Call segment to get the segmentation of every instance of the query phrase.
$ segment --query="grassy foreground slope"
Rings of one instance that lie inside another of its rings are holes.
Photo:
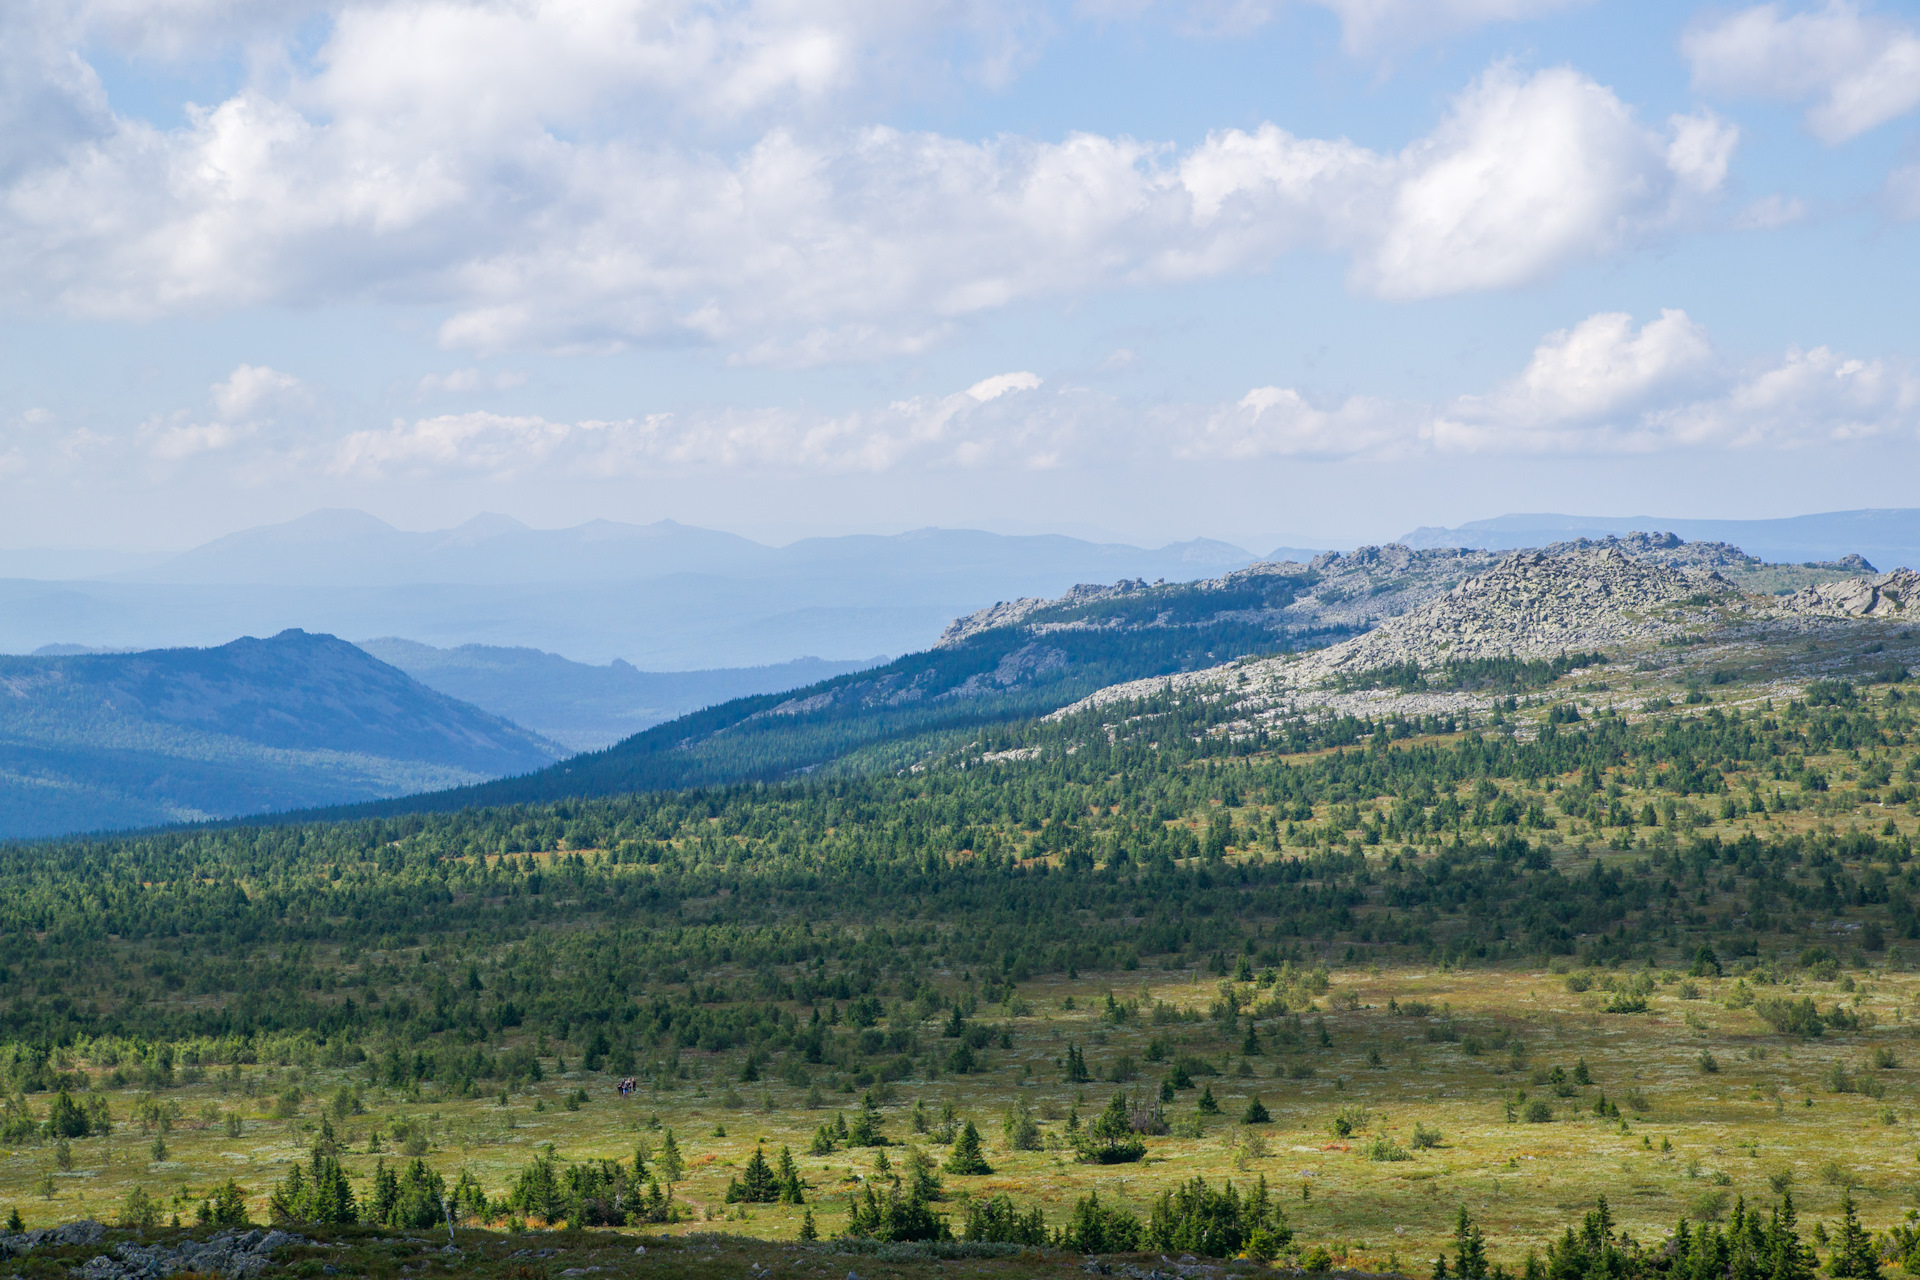
[[[1915,1195],[1920,931],[1920,721],[1899,667],[1915,662],[1911,633],[1839,624],[1729,663],[1709,646],[1676,645],[1577,667],[1520,663],[1446,714],[1318,715],[1248,724],[1230,701],[1162,698],[996,728],[908,772],[319,824],[15,846],[0,852],[0,1020],[7,1088],[0,1195],[31,1223],[120,1212],[133,1191],[185,1219],[230,1176],[257,1219],[293,1164],[328,1146],[364,1204],[382,1163],[418,1157],[452,1186],[464,1174],[494,1226],[547,1220],[526,1192],[530,1166],[647,1158],[657,1180],[669,1130],[685,1162],[672,1190],[686,1217],[645,1228],[794,1238],[810,1211],[823,1235],[845,1228],[847,1196],[911,1171],[914,1150],[943,1165],[965,1121],[981,1132],[988,1173],[943,1173],[934,1211],[962,1225],[971,1205],[998,1196],[1060,1228],[1087,1194],[1146,1218],[1159,1194],[1194,1178],[1266,1187],[1292,1229],[1291,1257],[1389,1270],[1434,1255],[1464,1202],[1510,1267],[1603,1193],[1638,1238],[1792,1191],[1806,1221],[1833,1226],[1849,1186],[1872,1228],[1894,1229]],[[1081,1163],[1073,1140],[1119,1091],[1149,1109],[1166,1091],[1138,1163]],[[728,1203],[761,1141],[770,1160],[789,1149],[805,1205]],[[886,1147],[813,1146],[818,1129],[870,1102]],[[111,1132],[55,1139],[59,1089],[112,1115]]]

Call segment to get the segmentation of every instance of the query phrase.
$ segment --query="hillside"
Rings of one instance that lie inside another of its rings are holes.
[[[1516,692],[1550,685],[1581,667],[1631,659],[1645,672],[1707,662],[1695,680],[1730,681],[1761,656],[1786,674],[1817,679],[1819,662],[1793,653],[1797,643],[1818,654],[1820,641],[1844,643],[1856,634],[1866,638],[1872,669],[1897,679],[1920,660],[1913,624],[1920,624],[1920,575],[1906,569],[1829,581],[1779,596],[1743,591],[1711,564],[1724,557],[1714,552],[1693,559],[1644,554],[1610,541],[1519,552],[1366,634],[1305,656],[1264,659],[1108,687],[1063,713],[1158,698],[1194,696],[1238,708],[1246,725],[1360,714],[1421,717],[1489,712]]]
[[[359,647],[434,689],[523,726],[575,751],[598,750],[661,722],[743,696],[788,690],[875,665],[877,660],[839,662],[810,658],[758,667],[668,672],[644,672],[618,658],[605,665],[584,664],[535,649],[471,644],[442,649],[399,638],[387,637],[358,642]]]
[[[1774,568],[1723,544],[1687,543],[1671,535],[1635,535],[1598,542],[1575,541],[1520,555],[1391,545],[1316,556],[1309,562],[1265,562],[1199,582],[1082,584],[1059,598],[1004,601],[953,621],[932,650],[781,694],[737,699],[654,727],[602,751],[578,756],[532,775],[364,807],[355,812],[390,813],[784,778],[809,771],[857,772],[912,767],[991,726],[1055,713],[1088,697],[1099,703],[1248,680],[1278,703],[1347,696],[1325,687],[1367,667],[1437,663],[1452,644],[1454,658],[1651,642],[1680,628],[1649,609],[1705,590],[1763,613],[1811,617],[1876,578],[1847,577],[1847,566],[1819,571],[1816,587],[1788,597],[1739,590],[1732,579],[1762,577]]]
[[[217,648],[35,657],[0,657],[0,835],[21,836],[227,817],[402,794],[537,769],[565,753],[555,743],[435,691],[334,637],[290,630],[268,639],[241,639]]]

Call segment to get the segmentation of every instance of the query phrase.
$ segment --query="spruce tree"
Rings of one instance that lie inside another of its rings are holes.
[[[974,1123],[970,1120],[965,1123],[956,1140],[951,1154],[944,1166],[946,1172],[966,1176],[992,1174],[992,1169],[985,1160],[981,1150],[980,1136]]]
[[[1197,1103],[1199,1113],[1205,1115],[1219,1115],[1219,1107],[1211,1092],[1210,1085],[1204,1087],[1201,1095]]]
[[[1880,1262],[1870,1234],[1861,1225],[1850,1190],[1843,1192],[1842,1208],[1843,1216],[1841,1228],[1833,1243],[1828,1265],[1828,1273],[1834,1277],[1849,1277],[1853,1280],[1881,1280]]]
[[[740,1179],[730,1179],[725,1195],[726,1203],[772,1203],[780,1199],[781,1185],[765,1159],[763,1149],[758,1144]]]
[[[658,1162],[658,1167],[670,1190],[673,1184],[679,1181],[685,1169],[684,1161],[672,1130],[666,1130]]]
[[[1253,1125],[1269,1123],[1271,1119],[1270,1113],[1256,1094],[1250,1100],[1240,1122],[1246,1125]]]
[[[816,1241],[818,1237],[818,1231],[810,1208],[805,1211],[799,1231],[799,1239],[808,1242]]]
[[[1464,1205],[1460,1205],[1454,1235],[1456,1250],[1455,1275],[1458,1280],[1485,1280],[1488,1270],[1483,1236],[1479,1227],[1472,1222]]]

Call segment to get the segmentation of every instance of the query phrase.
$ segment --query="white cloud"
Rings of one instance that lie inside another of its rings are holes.
[[[1586,4],[1589,0],[1311,0],[1337,14],[1343,29],[1343,44],[1351,53],[1364,54],[1412,46],[1493,22],[1516,21],[1542,17]]]
[[[1304,456],[1384,459],[1429,454],[1584,454],[1653,453],[1682,449],[1793,448],[1914,432],[1920,425],[1920,374],[1900,361],[1851,359],[1824,348],[1788,351],[1774,359],[1733,366],[1716,354],[1705,330],[1683,312],[1669,309],[1637,330],[1625,314],[1603,313],[1544,338],[1521,374],[1491,391],[1432,406],[1357,396],[1327,408],[1316,407],[1293,388],[1256,388],[1231,408],[1186,411],[1172,450],[1180,457]]]
[[[243,364],[236,367],[228,378],[211,386],[211,397],[221,417],[228,420],[255,418],[272,411],[276,406],[299,405],[306,403],[308,395],[299,379],[268,367]]]
[[[1411,298],[1514,285],[1540,277],[1566,261],[1603,254],[1643,239],[1670,224],[1691,195],[1719,187],[1735,137],[1730,127],[1705,117],[1674,117],[1664,138],[1641,126],[1612,92],[1570,69],[1553,69],[1525,79],[1497,68],[1462,95],[1439,131],[1407,152],[1386,228],[1355,266],[1359,277],[1384,296]]]
[[[182,423],[149,423],[150,452],[155,458],[169,462],[178,462],[197,455],[225,450],[258,434],[258,427],[252,423],[215,422],[204,424]]]
[[[1354,287],[1398,299],[1513,286],[1662,236],[1721,184],[1733,131],[1704,115],[1646,127],[1611,90],[1568,68],[1528,75],[1497,65],[1460,95],[1436,131],[1395,153],[1293,135],[1275,126],[1218,132],[1185,152],[1134,139],[1083,134],[1051,142],[1004,136],[980,142],[888,129],[809,128],[805,103],[834,99],[869,66],[959,23],[984,48],[1027,21],[1012,0],[896,6],[861,0],[817,6],[580,0],[578,4],[419,0],[343,10],[312,74],[260,79],[173,129],[98,118],[0,187],[0,284],[28,303],[86,316],[147,318],[244,306],[393,302],[444,310],[441,342],[454,349],[603,349],[635,342],[712,342],[740,363],[791,367],[919,353],[948,338],[967,318],[1024,300],[1260,269],[1282,254],[1311,248],[1349,255]],[[684,115],[747,127],[774,110],[795,121],[739,150],[631,122]]]
[[[475,368],[466,368],[448,372],[424,375],[417,384],[416,393],[424,395],[512,389],[525,384],[527,376],[524,372],[507,370],[488,372]]]
[[[903,466],[1030,469],[1054,467],[1113,406],[1110,400],[1068,387],[1038,403],[1023,394],[1042,387],[1037,375],[1021,371],[985,379],[963,391],[943,396],[922,396],[844,415],[817,415],[777,408],[725,408],[624,419],[559,422],[536,416],[512,416],[478,412],[395,422],[387,429],[353,432],[337,445],[326,465],[336,474],[369,478],[467,473],[505,480],[545,466],[579,476],[625,476],[678,468],[772,468],[843,472],[884,472]]]
[[[1043,384],[1041,378],[1030,372],[1023,371],[998,375],[981,380],[968,388],[967,394],[977,401],[984,403],[1012,392],[1035,390]]]
[[[1818,9],[1789,12],[1779,3],[1763,4],[1696,25],[1682,37],[1682,50],[1690,61],[1695,85],[1709,92],[1792,103],[1809,103],[1806,120],[1814,134],[1830,144],[1842,142],[1920,107],[1920,35],[1911,24],[1865,12],[1849,0],[1830,0]]]
[[[1700,384],[1716,361],[1705,330],[1679,310],[1668,310],[1635,333],[1630,315],[1605,312],[1543,339],[1523,373],[1491,394],[1461,397],[1435,420],[1435,443],[1443,448],[1535,449],[1590,442],[1592,432],[1608,433],[1648,404]]]

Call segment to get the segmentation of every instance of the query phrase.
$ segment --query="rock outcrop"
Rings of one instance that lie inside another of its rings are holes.
[[[1409,662],[1428,668],[1445,661],[1503,656],[1540,657],[1571,649],[1607,647],[1679,631],[1677,624],[1647,615],[1649,610],[1702,595],[1710,597],[1731,591],[1731,585],[1715,573],[1678,570],[1652,560],[1631,557],[1616,546],[1555,555],[1542,551],[1515,553],[1491,571],[1470,577],[1450,592],[1415,611],[1327,652],[1325,664],[1329,671],[1355,671]]]
[[[1920,621],[1920,573],[1902,567],[1884,575],[1862,576],[1808,587],[1780,599],[1779,606],[1783,611],[1821,617],[1848,618],[1911,618]]]
[[[241,1232],[221,1230],[204,1242],[183,1240],[168,1244],[147,1245],[127,1242],[116,1245],[110,1255],[95,1256],[75,1273],[84,1280],[158,1280],[179,1273],[225,1276],[228,1280],[252,1280],[273,1264],[272,1255],[281,1248],[311,1243],[305,1238],[278,1230],[263,1231],[256,1229]]]

